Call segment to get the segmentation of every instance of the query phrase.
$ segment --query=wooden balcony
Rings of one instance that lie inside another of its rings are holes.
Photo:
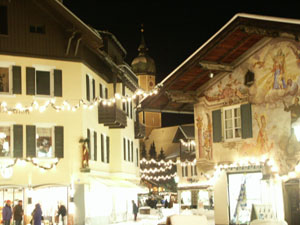
[[[140,121],[135,121],[134,126],[135,135],[135,139],[140,139],[145,137],[145,126],[142,124],[138,122]]]
[[[109,106],[104,106],[101,104],[99,104],[98,109],[98,123],[100,124],[104,124],[104,126],[108,126],[110,128],[125,128],[127,125],[127,116],[125,112],[120,109],[115,106],[117,105]]]

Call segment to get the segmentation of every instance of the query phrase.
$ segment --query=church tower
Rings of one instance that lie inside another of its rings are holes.
[[[148,49],[145,42],[144,35],[144,30],[142,26],[141,31],[141,42],[138,48],[138,52],[139,52],[138,56],[134,58],[131,64],[132,68],[132,69],[138,77],[138,81],[139,85],[140,88],[147,92],[151,90],[155,87],[155,82],[156,68],[154,60],[148,55]],[[141,112],[139,115],[139,121],[143,123],[146,127],[146,137],[148,137],[152,130],[152,129],[161,127],[161,113],[151,112]]]

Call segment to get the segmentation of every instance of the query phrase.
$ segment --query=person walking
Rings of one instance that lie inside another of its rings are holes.
[[[11,201],[9,200],[7,200],[5,206],[2,210],[2,216],[3,224],[6,225],[10,225],[10,222],[12,218],[12,216]]]
[[[33,225],[41,225],[42,217],[42,212],[41,207],[39,203],[38,202],[35,206],[35,208],[32,214],[33,218]]]
[[[62,224],[63,225],[67,225],[66,216],[67,212],[66,208],[63,203],[60,203],[60,205],[58,209],[58,218],[61,214]]]
[[[134,201],[133,199],[132,201],[133,207],[134,221],[137,221],[137,218],[138,208],[135,202]]]
[[[15,221],[15,225],[21,225],[22,220],[24,213],[24,211],[22,205],[22,200],[19,200],[17,205],[14,207],[13,212],[13,216]]]

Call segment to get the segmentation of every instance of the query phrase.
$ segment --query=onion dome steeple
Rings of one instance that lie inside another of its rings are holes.
[[[144,30],[142,25],[141,32],[141,42],[138,48],[139,53],[137,57],[133,59],[132,64],[131,62],[132,70],[138,75],[155,75],[156,73],[156,68],[154,60],[147,54],[148,50],[148,49],[145,42],[144,35],[143,36]]]

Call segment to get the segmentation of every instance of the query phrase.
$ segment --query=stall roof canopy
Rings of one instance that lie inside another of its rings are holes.
[[[253,52],[266,44],[273,38],[280,37],[291,38],[297,41],[300,36],[300,20],[263,16],[247,14],[237,14],[215,34],[163,80],[159,85],[161,88],[157,95],[147,97],[141,101],[141,106],[144,111],[171,112],[178,113],[193,113],[193,106],[196,101],[203,93],[205,86],[219,77],[220,75],[231,71],[249,57]],[[210,77],[210,73],[214,74],[213,80]]]

